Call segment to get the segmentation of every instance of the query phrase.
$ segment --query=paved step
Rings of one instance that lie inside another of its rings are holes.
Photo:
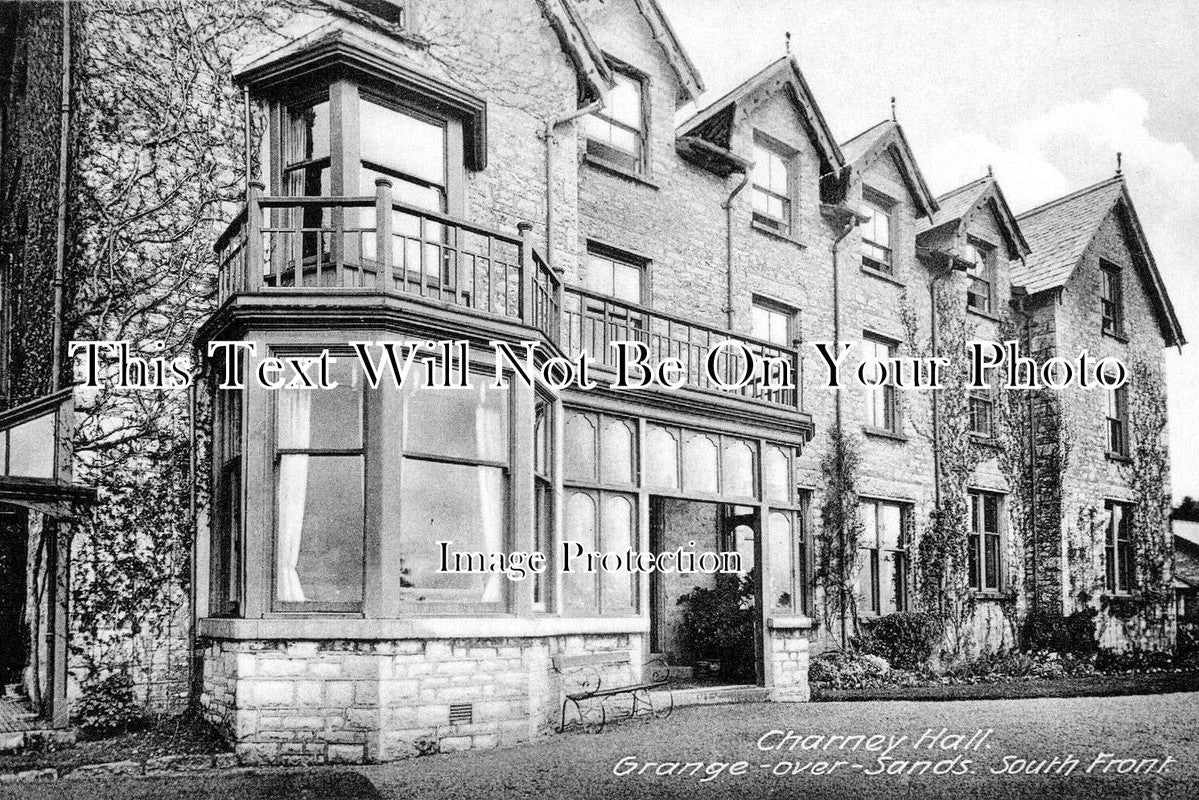
[[[705,687],[682,689],[673,691],[673,699],[675,708],[687,706],[744,703],[766,702],[768,698],[768,690],[759,686],[745,685],[741,686]],[[655,707],[659,708],[667,706],[670,701],[665,692],[654,692],[652,697]]]

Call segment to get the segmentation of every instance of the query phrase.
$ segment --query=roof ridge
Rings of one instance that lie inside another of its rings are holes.
[[[977,184],[993,180],[993,176],[989,175],[984,175],[943,193],[936,198],[938,202],[949,197],[963,192]]]
[[[1098,182],[1042,204],[1017,215],[1017,220],[1039,214],[1052,208],[1086,195],[1116,183],[1123,183],[1123,176],[1118,174]]]
[[[877,128],[886,124],[894,122],[891,118],[887,118],[870,126],[856,134],[850,137],[840,144],[843,146],[847,145],[856,140],[866,135]]]

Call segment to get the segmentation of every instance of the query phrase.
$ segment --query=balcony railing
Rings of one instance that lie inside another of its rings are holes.
[[[518,226],[521,236],[508,236],[452,217],[392,200],[390,184],[380,179],[375,197],[263,197],[261,185],[252,184],[247,205],[218,240],[218,301],[243,292],[356,288],[415,296],[529,324],[556,341],[559,329],[561,280],[531,248],[527,225]]]
[[[728,394],[706,370],[709,351],[724,341],[739,342],[746,348],[723,347],[713,366],[728,383],[736,382],[752,359],[780,359],[790,366],[793,387],[802,379],[798,349],[759,340],[577,288],[568,288],[532,247],[528,223],[518,225],[519,236],[509,236],[442,214],[393,201],[389,183],[379,180],[374,197],[263,197],[261,184],[252,183],[247,204],[217,241],[219,302],[241,293],[311,292],[333,289],[351,289],[417,297],[519,322],[536,329],[572,356],[585,351],[602,366],[615,367],[614,341],[640,341],[647,345],[651,364],[669,356],[679,359],[689,388]],[[757,380],[735,391],[742,396],[777,405],[799,408],[799,395],[795,388],[766,388]]]
[[[649,363],[654,364],[669,356],[679,360],[688,387],[727,394],[732,393],[777,405],[797,407],[801,365],[797,349],[737,334],[649,308],[578,288],[569,287],[563,292],[564,311],[562,348],[572,356],[585,352],[604,367],[617,367],[617,351],[609,344],[620,341],[640,342],[647,346]],[[767,388],[760,379],[767,359],[780,359],[790,367],[790,388]],[[725,389],[719,383],[730,386],[739,383],[749,369],[755,378],[739,389]],[[708,359],[713,349],[725,342],[731,343],[719,349],[709,372]]]

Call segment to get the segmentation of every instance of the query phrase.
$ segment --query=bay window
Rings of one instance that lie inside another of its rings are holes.
[[[276,484],[275,610],[360,611],[364,588],[364,385],[356,365],[346,357],[330,365],[330,378],[339,384],[336,389],[286,388],[276,392],[275,464]]]
[[[472,372],[469,388],[426,387],[424,369],[410,374],[402,393],[402,448],[400,478],[401,495],[399,525],[383,532],[388,551],[399,555],[389,566],[387,579],[398,579],[402,600],[435,608],[442,604],[504,609],[506,579],[500,573],[474,574],[439,572],[441,541],[450,542],[450,551],[495,554],[505,551],[508,514],[510,387],[494,387],[490,376]]]

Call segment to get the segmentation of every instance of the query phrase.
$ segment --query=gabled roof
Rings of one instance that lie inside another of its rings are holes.
[[[924,217],[931,218],[938,207],[938,202],[932,195],[916,162],[901,125],[892,118],[876,124],[842,144],[841,149],[845,162],[852,170],[859,170],[885,153],[890,155]]]
[[[580,93],[582,103],[591,102],[603,96],[613,86],[613,76],[603,54],[589,32],[573,0],[538,0],[542,12],[559,40],[561,46],[579,74],[586,91]]]
[[[1185,339],[1122,176],[1117,175],[1020,214],[1017,218],[1033,250],[1023,266],[1013,270],[1012,283],[1023,287],[1031,294],[1062,287],[1067,283],[1099,228],[1112,210],[1117,210],[1130,248],[1156,310],[1166,344],[1181,346]]]
[[[925,238],[931,231],[940,231],[951,226],[959,229],[970,212],[981,204],[986,204],[994,215],[1005,238],[1010,258],[1014,259],[1026,256],[1030,253],[1030,247],[1015,216],[1011,211],[998,183],[992,175],[988,174],[952,190],[937,198],[939,209],[935,216],[918,225],[918,239]]]
[[[705,88],[703,80],[694,64],[690,59],[667,18],[656,0],[634,0],[641,14],[648,22],[655,40],[663,50],[687,98],[693,100],[700,96]]]
[[[696,102],[696,110],[676,120],[676,134],[680,139],[699,138],[727,151],[730,145],[733,124],[738,108],[753,104],[760,90],[783,86],[790,87],[792,97],[798,106],[805,129],[820,155],[823,173],[842,169],[844,161],[840,150],[795,59],[788,55],[773,62],[725,93],[708,97],[700,97]]]

